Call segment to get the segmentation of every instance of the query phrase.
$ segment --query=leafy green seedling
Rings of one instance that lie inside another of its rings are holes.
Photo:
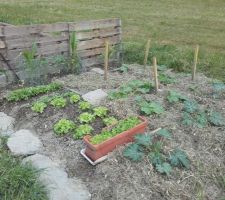
[[[163,138],[168,139],[172,139],[171,133],[166,129],[162,129],[158,131],[157,130],[156,135],[157,135]]]
[[[192,113],[197,112],[199,110],[199,106],[197,102],[194,100],[186,100],[184,103],[184,108],[183,108],[185,112]]]
[[[169,159],[172,166],[180,167],[184,167],[188,169],[189,169],[190,165],[190,162],[186,153],[183,151],[179,149],[175,149],[171,154]]]
[[[103,131],[99,134],[96,135],[91,138],[91,143],[94,144],[99,144],[105,141],[106,140],[111,138],[119,134],[132,128],[141,122],[137,117],[129,117],[129,118],[122,120],[121,120],[117,123],[115,127],[114,127],[109,131]]]
[[[136,144],[144,146],[146,146],[146,147],[152,144],[152,137],[149,135],[141,134],[137,134],[135,137]]]
[[[81,101],[79,104],[79,108],[82,110],[87,110],[91,108],[91,104],[89,102],[85,101]]]
[[[70,102],[73,103],[78,103],[76,102],[80,101],[81,97],[80,99],[80,95],[76,94],[72,94],[74,95],[70,96]]]
[[[106,126],[110,126],[115,124],[119,122],[118,121],[115,117],[107,117],[109,118],[104,118],[103,121]]]
[[[33,111],[39,113],[43,113],[44,110],[47,106],[47,104],[43,102],[37,102],[33,104],[31,108],[32,110]]]
[[[10,94],[6,97],[8,101],[16,102],[17,101],[23,100],[27,100],[32,97],[36,96],[40,94],[44,94],[50,92],[52,92],[58,90],[62,88],[62,85],[57,83],[52,83],[48,85],[44,85],[33,87],[28,87],[20,89],[15,90],[9,93]]]
[[[64,108],[66,105],[66,99],[65,99],[62,97],[56,97],[52,99],[50,103],[51,105],[57,108]]]
[[[178,103],[176,102],[187,100],[187,98],[179,93],[175,91],[169,91],[169,93],[167,97],[167,99],[169,102],[170,103]]]
[[[86,135],[91,134],[92,131],[94,130],[90,125],[86,124],[84,125],[82,125],[78,126],[73,135],[74,139],[79,139]]]
[[[165,85],[171,84],[172,83],[176,83],[176,79],[164,74],[160,73],[159,75],[159,79],[160,83],[164,84]]]
[[[79,118],[80,123],[87,123],[92,122],[95,118],[95,116],[94,115],[87,112],[83,113],[79,116],[78,120]]]
[[[75,124],[71,121],[66,119],[62,119],[58,121],[54,126],[54,132],[58,135],[64,135],[68,133],[74,129],[75,128]]]
[[[156,169],[159,173],[164,174],[168,175],[167,176],[172,172],[172,168],[170,164],[166,162],[165,162],[161,164],[157,164],[156,167]]]
[[[209,121],[212,125],[217,126],[221,126],[225,125],[225,120],[223,116],[222,117],[221,113],[212,111],[212,112],[209,113]]]
[[[141,112],[147,115],[158,114],[162,114],[164,111],[164,109],[160,103],[154,102],[149,102],[145,101],[140,104],[140,108]]]
[[[137,144],[131,144],[124,150],[123,155],[133,161],[138,161],[142,160],[145,154],[140,150],[140,146]]]
[[[107,115],[108,109],[106,107],[100,106],[101,107],[97,107],[93,109],[94,111],[94,115],[102,118],[103,117]]]

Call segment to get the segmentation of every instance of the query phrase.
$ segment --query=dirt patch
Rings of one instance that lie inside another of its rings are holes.
[[[160,85],[162,91],[157,94],[148,94],[142,95],[144,99],[160,102],[166,111],[160,116],[155,116],[147,117],[149,122],[148,131],[161,127],[169,129],[173,135],[173,139],[167,144],[166,149],[169,151],[175,147],[179,147],[186,151],[191,161],[191,170],[185,170],[175,169],[169,177],[158,174],[147,158],[137,164],[123,157],[122,152],[124,147],[120,147],[110,154],[108,160],[94,167],[90,165],[80,155],[80,150],[85,147],[81,140],[74,141],[71,136],[63,137],[56,137],[52,130],[52,125],[59,119],[63,117],[73,118],[77,115],[76,108],[69,106],[61,110],[56,110],[50,107],[41,115],[34,114],[27,106],[32,102],[27,102],[16,104],[1,103],[0,110],[17,118],[17,128],[28,127],[34,126],[44,145],[43,153],[54,159],[59,160],[62,165],[66,167],[69,176],[75,176],[81,178],[88,187],[92,195],[92,200],[131,200],[135,199],[147,200],[152,199],[185,200],[200,199],[215,200],[225,197],[225,187],[223,179],[225,175],[225,126],[217,127],[208,124],[205,128],[189,127],[181,125],[181,119],[183,104],[179,103],[171,105],[165,100],[169,90],[175,90],[191,99],[195,100],[200,104],[201,108],[218,111],[225,117],[225,99],[223,95],[214,99],[211,80],[199,73],[196,82],[191,82],[191,76],[186,74],[177,74],[168,70],[165,73],[175,78],[177,82],[166,86]],[[101,88],[107,92],[118,87],[122,84],[134,79],[149,80],[149,74],[143,70],[142,66],[132,65],[127,73],[110,72],[108,82],[103,81],[103,76],[92,72],[88,72],[79,76],[70,75],[57,79],[67,87],[78,91],[82,94],[89,91]],[[124,99],[110,101],[107,99],[101,103],[108,107],[112,113],[121,118],[129,115],[140,114],[140,110],[135,101],[135,96],[131,95]],[[95,128],[99,129],[103,126],[98,121]]]

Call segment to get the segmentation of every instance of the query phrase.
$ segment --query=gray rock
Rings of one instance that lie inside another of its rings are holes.
[[[100,68],[93,68],[90,70],[101,75],[104,75],[104,70],[103,70]]]
[[[51,159],[46,156],[37,154],[28,157],[24,159],[22,163],[24,164],[29,162],[30,163],[36,168],[40,170],[41,170],[40,179],[40,180],[45,186],[49,193],[49,199],[52,200],[89,200],[91,197],[91,195],[83,184],[83,183],[76,179],[68,178],[68,176],[66,172],[61,168],[60,168],[58,164],[53,162]]]
[[[98,89],[87,93],[83,95],[82,94],[83,99],[87,101],[93,105],[95,106],[99,105],[101,101],[105,99],[107,97],[107,93],[105,92],[101,89]]]
[[[40,140],[28,130],[24,129],[22,129],[16,132],[11,135],[7,142],[7,145],[11,152],[15,155],[31,155],[36,153],[40,151],[42,147],[42,144]]]
[[[7,79],[5,75],[4,74],[0,74],[0,88],[3,87],[5,87],[7,84]]]
[[[9,116],[2,112],[0,112],[0,135],[4,136],[8,136],[12,134],[15,131],[13,130],[14,128],[15,119]]]

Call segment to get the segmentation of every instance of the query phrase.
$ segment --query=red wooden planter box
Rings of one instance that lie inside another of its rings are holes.
[[[94,161],[106,155],[110,152],[114,150],[116,147],[116,146],[128,143],[133,141],[134,139],[134,135],[144,133],[147,125],[147,120],[143,117],[139,116],[139,118],[142,122],[136,126],[115,136],[99,144],[95,145],[90,142],[90,140],[91,136],[88,135],[83,138],[84,141],[86,145],[85,154]]]

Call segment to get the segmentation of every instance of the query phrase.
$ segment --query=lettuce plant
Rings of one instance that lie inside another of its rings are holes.
[[[94,115],[99,117],[103,117],[107,115],[108,109],[106,107],[100,106],[101,107],[97,107],[93,109],[94,111]]]
[[[37,102],[33,104],[31,108],[32,110],[33,111],[39,113],[43,113],[44,110],[47,106],[47,104],[43,102]]]
[[[95,116],[94,115],[87,112],[85,112],[81,114],[78,118],[81,124],[82,123],[87,123],[92,122],[95,118]]]
[[[81,97],[80,99],[80,95],[76,94],[72,94],[74,95],[70,96],[70,102],[73,103],[78,103],[76,102],[80,101]]]
[[[82,125],[78,126],[74,132],[73,136],[74,138],[75,139],[79,139],[86,135],[90,134],[94,129],[89,125],[87,124]]]
[[[54,132],[58,135],[64,135],[68,133],[74,129],[75,128],[75,124],[71,121],[66,119],[62,119],[58,121],[54,126]]]
[[[118,121],[115,117],[107,117],[109,118],[104,118],[103,121],[106,126],[108,126],[116,124]]]
[[[89,102],[85,101],[81,101],[79,104],[79,108],[82,110],[87,110],[91,108],[91,104]]]
[[[56,97],[52,99],[50,103],[51,105],[57,108],[64,108],[66,105],[66,99],[65,99],[62,97]]]

